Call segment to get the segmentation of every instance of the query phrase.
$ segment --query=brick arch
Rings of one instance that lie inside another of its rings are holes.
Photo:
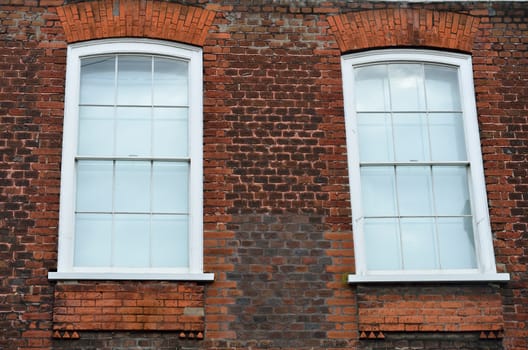
[[[97,39],[121,37],[140,37],[176,41],[199,46],[203,45],[209,28],[215,16],[215,12],[200,8],[153,0],[101,0],[95,1],[75,3],[57,7],[57,12],[68,43]]]
[[[388,9],[384,10],[373,10],[354,12],[329,17],[328,20],[341,52],[381,47],[408,46],[425,46],[471,52],[473,41],[479,27],[479,19],[475,17],[458,13],[434,11],[422,9]]]

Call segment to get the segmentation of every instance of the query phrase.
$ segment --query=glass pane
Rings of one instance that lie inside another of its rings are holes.
[[[379,162],[386,161],[394,161],[394,155],[391,119],[389,114],[364,114],[360,113],[357,115],[360,158],[362,162],[375,161]]]
[[[153,171],[153,192],[152,196],[153,200],[152,207],[152,212],[163,213],[186,213],[188,210],[188,185],[189,167],[188,163],[154,162]]]
[[[116,161],[115,178],[115,212],[150,212],[150,162],[146,161]]]
[[[394,167],[379,167],[361,167],[361,186],[364,216],[393,216],[397,215],[396,208],[395,182]]]
[[[463,161],[467,159],[465,145],[464,130],[462,118],[462,114],[455,113],[457,114],[429,114],[429,123],[430,131],[432,160],[437,161]]]
[[[438,268],[436,260],[434,233],[434,224],[433,219],[415,219],[401,219],[401,236],[402,244],[403,266],[404,270],[417,269],[434,269]]]
[[[113,165],[112,161],[98,161],[80,160],[77,164],[77,173],[76,212],[112,212],[112,183]]]
[[[187,120],[188,108],[154,108],[153,113],[154,120],[153,121],[153,155],[156,156],[184,157],[188,156],[188,125]]]
[[[461,109],[460,102],[460,98],[458,82],[458,71],[456,68],[450,67],[430,65],[425,65],[425,76],[427,99],[427,104],[428,110],[451,111],[458,111]]]
[[[81,106],[79,109],[79,130],[78,153],[80,155],[113,155],[114,134],[113,107],[95,107]]]
[[[188,103],[188,82],[187,78],[188,74],[188,63],[180,60],[161,58],[154,58],[154,105],[179,106],[186,106]]]
[[[364,222],[364,231],[366,248],[367,264],[367,268],[370,270],[396,270],[401,268],[399,249],[398,227],[396,219],[366,219]]]
[[[436,210],[438,215],[469,215],[471,211],[468,188],[467,169],[465,166],[448,166],[435,166],[433,168],[434,190],[435,202]]]
[[[152,57],[148,56],[118,56],[117,98],[117,105],[152,105]]]
[[[422,66],[418,64],[390,64],[388,67],[390,82],[391,103],[393,111],[419,111],[425,109],[425,97]]]
[[[85,58],[81,59],[80,88],[80,104],[113,105],[115,100],[114,90],[115,88],[115,56],[97,56],[99,57]]]
[[[149,249],[150,251],[149,232],[150,227],[149,219],[149,215],[135,215],[119,214],[115,216],[115,235],[114,258],[114,266],[121,267],[149,267]]]
[[[127,156],[148,156],[151,152],[151,123],[150,119],[151,113],[151,108],[137,107],[117,107],[116,136],[116,155]]]
[[[396,114],[393,115],[395,147],[395,155],[396,161],[401,161],[405,162],[412,161],[425,161],[429,160],[429,145],[426,120],[424,115],[420,114]]]
[[[112,216],[108,214],[76,214],[75,228],[74,253],[74,266],[81,267],[103,267],[111,265]]]
[[[362,67],[354,69],[355,89],[354,88],[355,93],[356,107],[358,111],[384,111],[388,110],[389,105],[388,82],[386,65],[378,65],[374,66]]]
[[[477,268],[473,232],[471,218],[465,218],[441,218],[438,220],[439,242],[440,259],[441,267],[445,269]]]
[[[152,267],[185,267],[189,266],[189,258],[188,253],[189,249],[188,242],[188,216],[158,215],[153,215],[152,220]]]
[[[431,196],[432,190],[430,168],[426,166],[402,166],[396,168],[397,181],[398,202],[401,216],[411,216],[432,215],[432,200]]]

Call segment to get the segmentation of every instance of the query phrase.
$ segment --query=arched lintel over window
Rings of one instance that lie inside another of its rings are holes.
[[[478,31],[480,20],[475,17],[459,13],[435,11],[420,9],[383,9],[354,12],[328,17],[331,30],[335,36],[339,48],[342,53],[377,48],[406,47],[426,47],[471,53],[474,39]]]
[[[57,7],[57,13],[69,44],[77,42],[98,39],[132,37],[169,40],[197,46],[203,46],[206,36],[215,16],[215,12],[205,9],[173,3],[151,0],[142,1],[124,0],[101,0],[97,1],[75,3]]]

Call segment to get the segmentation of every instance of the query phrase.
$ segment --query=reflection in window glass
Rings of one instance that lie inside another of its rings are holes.
[[[354,96],[358,134],[361,194],[364,236],[366,248],[368,270],[423,270],[475,268],[476,262],[468,178],[468,167],[458,81],[458,71],[456,67],[420,63],[393,62],[360,66],[354,69]]]
[[[116,54],[82,58],[81,62],[77,156],[76,203],[74,265],[80,267],[103,267],[134,268],[157,267],[169,268],[189,266],[189,164],[188,97],[188,61],[151,55]]]

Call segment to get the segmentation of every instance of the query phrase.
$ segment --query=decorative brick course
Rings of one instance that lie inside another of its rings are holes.
[[[334,16],[328,18],[331,29],[335,36],[341,52],[382,47],[389,47],[408,46],[450,49],[470,52],[473,48],[472,44],[479,27],[479,18],[459,13],[435,11],[415,8],[398,8],[355,12]]]
[[[142,37],[177,41],[199,46],[203,45],[209,28],[215,16],[215,12],[200,8],[182,5],[174,3],[149,0],[99,0],[101,1],[81,2],[57,7],[57,11],[68,42],[70,43],[88,40],[117,37]]]
[[[374,338],[369,334],[359,343],[358,350],[375,350],[398,349],[427,350],[442,350],[465,349],[494,350],[502,350],[501,340],[496,338],[482,338],[478,332],[461,332],[449,333],[419,332],[388,332],[384,334],[382,341],[378,338]]]
[[[53,313],[53,330],[58,331],[103,331],[130,330],[183,331],[204,332],[204,286],[194,283],[146,282],[98,282],[88,281],[71,283],[58,283],[55,288],[55,299]]]
[[[502,304],[499,287],[493,286],[459,285],[455,286],[395,286],[391,285],[375,286],[358,286],[358,313],[360,331],[368,333],[374,331],[409,332],[457,332],[502,331],[504,326]]]

